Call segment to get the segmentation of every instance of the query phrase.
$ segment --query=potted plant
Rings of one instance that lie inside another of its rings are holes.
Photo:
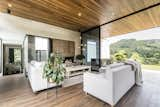
[[[84,58],[85,60],[85,56],[81,54],[79,55],[77,55],[76,58],[80,63],[82,66],[83,62]]]
[[[49,58],[47,62],[44,66],[43,74],[43,78],[46,78],[48,82],[55,83],[56,83],[57,87],[56,85],[56,97],[57,99],[58,88],[59,84],[60,86],[62,82],[63,82],[65,74],[65,69],[63,65],[63,58],[61,54],[59,53],[52,54],[54,53],[52,53]]]

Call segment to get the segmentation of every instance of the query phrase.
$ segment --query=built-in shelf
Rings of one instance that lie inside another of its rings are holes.
[[[66,67],[66,69],[65,80],[63,84],[63,87],[67,87],[73,85],[83,82],[83,73],[87,71],[90,71],[90,68],[92,67],[84,65],[78,65],[80,66]]]

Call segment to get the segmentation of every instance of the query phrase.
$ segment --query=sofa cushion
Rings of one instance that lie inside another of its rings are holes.
[[[34,67],[37,68],[43,68],[43,67],[45,64],[45,62],[32,61],[31,62],[30,64]]]
[[[113,68],[118,67],[126,64],[123,63],[115,63],[108,65],[111,67],[109,68]]]
[[[123,70],[132,71],[132,67],[129,65],[124,65],[122,66],[116,67],[111,69],[112,72],[122,71]]]

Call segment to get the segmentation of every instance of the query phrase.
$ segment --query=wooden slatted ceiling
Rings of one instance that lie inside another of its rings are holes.
[[[17,16],[42,22],[49,24],[54,25],[73,30],[79,31],[83,31],[92,27],[97,26],[115,19],[126,15],[134,12],[135,11],[140,10],[151,5],[156,4],[160,2],[160,0],[0,0],[0,10],[1,12],[5,12],[8,7],[8,3],[12,4],[11,10],[11,14]],[[83,15],[79,16],[78,17],[78,13],[80,13]]]
[[[142,30],[151,28],[160,26],[160,6],[157,6],[153,8],[147,10],[130,16],[116,21],[112,23],[105,25],[101,27],[102,39],[105,38],[113,36],[120,35],[132,32],[134,32]]]

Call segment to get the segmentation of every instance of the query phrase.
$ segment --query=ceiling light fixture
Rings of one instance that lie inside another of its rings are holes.
[[[115,16],[115,14],[116,13],[112,12],[112,16]]]
[[[78,14],[79,17],[83,15],[82,14],[80,11]]]
[[[8,7],[10,7],[11,9],[12,5],[13,4],[8,3]]]

